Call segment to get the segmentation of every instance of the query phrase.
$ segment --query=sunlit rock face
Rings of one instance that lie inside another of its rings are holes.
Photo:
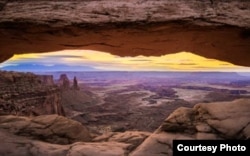
[[[80,123],[61,116],[55,115],[43,115],[36,117],[28,118],[30,117],[24,117],[8,115],[6,116],[0,116],[0,135],[3,140],[0,147],[0,155],[16,156],[17,155],[24,156],[31,155],[37,155],[44,156],[51,155],[73,156],[80,155],[93,156],[97,155],[114,156],[126,156],[136,147],[143,142],[144,139],[148,137],[151,133],[147,132],[132,131],[128,131],[123,133],[118,132],[108,133],[104,135],[97,137],[90,142],[92,138],[87,128]]]
[[[31,73],[26,73],[10,72],[0,71],[0,115],[6,114],[21,115],[30,116],[34,115],[55,114],[64,115],[64,111],[61,104],[61,95],[60,90],[57,86],[53,85],[53,76],[38,76]]]
[[[0,116],[0,130],[4,129],[11,133],[30,138],[56,144],[68,144],[73,143],[79,141],[90,141],[91,137],[86,127],[85,127],[80,123],[69,119],[64,117],[54,114],[52,115],[43,115],[31,118],[25,117],[20,117],[8,115],[9,116]]]
[[[113,0],[85,1],[69,1],[71,0],[55,1],[40,0],[38,1],[12,1],[2,0],[0,3],[0,61],[2,62],[17,53],[44,52],[54,51],[66,49],[86,49],[97,50],[111,53],[122,56],[153,55],[159,55],[184,51],[190,51],[203,56],[231,62],[235,64],[250,66],[250,52],[249,54],[250,46],[250,1],[232,0],[225,1],[221,0],[208,0],[202,1],[192,0],[188,1],[184,0],[149,0],[117,1]]]

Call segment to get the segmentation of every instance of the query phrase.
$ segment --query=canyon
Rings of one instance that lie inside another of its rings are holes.
[[[66,74],[57,73],[39,74],[1,71],[1,83],[9,88],[9,91],[2,87],[1,94],[1,108],[0,125],[0,135],[3,139],[0,149],[0,154],[9,156],[46,155],[73,155],[86,155],[90,156],[99,155],[116,156],[120,155],[129,156],[161,156],[172,155],[172,140],[185,139],[207,139],[211,140],[232,139],[244,140],[250,137],[249,121],[250,103],[249,98],[250,94],[249,83],[249,78],[232,73],[222,74],[217,73],[216,79],[210,77],[216,73],[163,73],[142,73],[112,72],[102,73],[98,72],[82,73],[70,72]],[[6,90],[12,101],[11,107],[6,107],[8,100]],[[20,106],[24,108],[25,112],[15,108]],[[196,76],[204,78],[198,81]],[[51,87],[57,90],[51,92]],[[189,83],[195,80],[195,84]],[[51,100],[45,100],[48,96]],[[41,95],[40,92],[47,92]],[[199,87],[198,83],[203,83]],[[56,111],[60,108],[61,112]]]
[[[161,156],[172,155],[172,141],[176,139],[226,139],[250,140],[250,108],[248,79],[244,81],[237,81],[222,85],[208,83],[204,84],[180,85],[178,81],[168,81],[168,84],[177,83],[178,87],[164,84],[161,89],[145,85],[136,85],[131,82],[110,81],[106,84],[98,83],[88,86],[76,79],[72,86],[72,79],[63,74],[57,81],[52,75],[38,75],[31,73],[25,73],[0,71],[0,134],[1,138],[0,155],[21,156],[35,155],[40,156],[55,156],[59,155],[72,156],[83,155],[92,156],[96,155],[111,156]],[[124,0],[120,1],[110,0],[4,0],[0,0],[0,62],[4,62],[16,54],[41,53],[65,50],[93,50],[106,52],[121,56],[158,56],[185,51],[191,52],[206,57],[230,62],[237,65],[250,66],[250,1],[244,0],[188,0]],[[128,100],[122,103],[119,99]],[[119,127],[113,126],[120,122]],[[158,110],[153,113],[152,109]],[[97,103],[101,105],[91,105]],[[132,122],[135,118],[137,122]],[[122,112],[113,112],[118,110]]]

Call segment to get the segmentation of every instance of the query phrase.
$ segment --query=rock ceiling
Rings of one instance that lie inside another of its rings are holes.
[[[155,56],[183,51],[189,51],[207,57],[231,62],[238,65],[250,66],[250,1],[236,0],[206,0],[202,1],[192,0],[188,1],[184,0],[133,0],[129,1],[101,0],[78,0],[74,1],[66,0],[54,0],[50,1],[46,0],[0,0],[0,60],[1,62],[9,58],[14,54],[24,53],[45,52],[55,51],[67,49],[86,49],[102,51],[122,56],[151,55]]]

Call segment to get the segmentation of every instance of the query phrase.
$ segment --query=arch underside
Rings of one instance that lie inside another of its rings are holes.
[[[109,0],[87,1],[79,1],[59,0],[55,1],[39,0],[14,1],[0,0],[0,62],[4,61],[15,54],[48,52],[69,49],[88,49],[102,51],[122,56],[152,55],[156,56],[183,51],[187,51],[210,58],[227,61],[239,65],[250,66],[250,1],[232,0],[225,1],[221,0],[212,1],[208,0],[201,1],[193,0],[188,1],[184,0],[147,0],[119,1]]]
[[[250,66],[250,44],[249,30],[237,27],[227,26],[202,26],[192,25],[188,23],[175,23],[170,23],[136,24],[126,23],[119,25],[108,24],[101,26],[69,26],[57,28],[50,27],[43,25],[38,26],[30,24],[7,25],[7,24],[0,29],[1,38],[0,39],[0,61],[4,61],[14,54],[48,52],[70,49],[84,49],[102,51],[121,56],[135,56],[139,55],[152,56],[156,56],[183,51],[193,52],[193,53],[210,58],[226,61],[239,65]]]

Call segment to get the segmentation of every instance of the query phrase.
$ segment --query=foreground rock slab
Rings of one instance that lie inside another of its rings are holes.
[[[180,132],[188,134],[195,134],[198,136],[199,133],[214,134],[219,138],[230,139],[248,139],[250,136],[250,131],[246,129],[250,124],[250,99],[241,99],[231,102],[218,102],[206,104],[206,103],[194,105],[196,106],[192,109],[188,108],[180,108],[175,111],[167,118],[163,124],[160,129],[163,131],[172,132]]]
[[[7,130],[7,131],[20,136],[25,136],[33,139],[40,140],[52,143],[61,144],[68,144],[73,143],[79,141],[90,141],[91,139],[90,133],[89,133],[87,128],[85,127],[80,123],[61,116],[55,115],[44,115],[31,118],[25,117],[20,117],[14,116],[8,115],[10,116],[0,116],[0,129],[2,129]]]
[[[68,145],[64,145],[52,144],[35,140],[32,140],[25,137],[17,136],[1,130],[0,132],[0,136],[2,140],[1,142],[0,151],[0,155],[3,156],[34,156],[32,155],[39,156],[93,156],[98,156],[96,155],[105,156],[119,156],[126,155],[126,149],[129,145],[127,144],[114,142],[96,143],[86,143],[80,142]]]
[[[226,102],[204,103],[195,105],[194,108],[186,108],[182,107],[174,111],[165,121],[158,130],[157,130],[140,145],[136,150],[131,153],[131,156],[161,156],[172,155],[172,140],[183,139],[211,139],[215,140],[220,139],[250,139],[250,132],[249,128],[250,122],[250,99],[240,99],[230,102]]]
[[[83,156],[97,156],[95,155],[105,156],[172,156],[172,141],[178,139],[249,139],[250,137],[250,99],[238,99],[238,100],[227,102],[202,103],[196,105],[192,108],[187,108],[181,107],[174,111],[153,134],[145,132],[129,131],[122,133],[118,132],[108,133],[95,138],[90,143],[90,136],[86,128],[77,122],[57,115],[46,115],[30,118],[26,117],[8,116],[0,116],[0,139],[1,137],[0,155],[17,156],[15,155],[24,156],[34,155],[39,156]]]
[[[118,156],[127,155],[131,150],[139,145],[150,133],[144,132],[128,132],[123,134],[121,133],[114,133],[112,137],[108,140],[103,137],[99,137],[99,142],[91,142],[91,137],[86,127],[82,126],[79,122],[71,120],[61,116],[55,115],[45,115],[34,117],[24,117],[8,115],[9,116],[0,116],[0,138],[2,139],[0,149],[0,155],[7,156],[32,156],[30,155],[42,156],[94,156],[98,155],[103,156]]]
[[[129,149],[129,151],[131,151],[133,150],[143,142],[147,137],[151,135],[152,134],[148,132],[136,131],[127,131],[122,133],[120,132],[110,132],[97,137],[92,140],[95,142],[118,142],[123,143],[130,144]]]

